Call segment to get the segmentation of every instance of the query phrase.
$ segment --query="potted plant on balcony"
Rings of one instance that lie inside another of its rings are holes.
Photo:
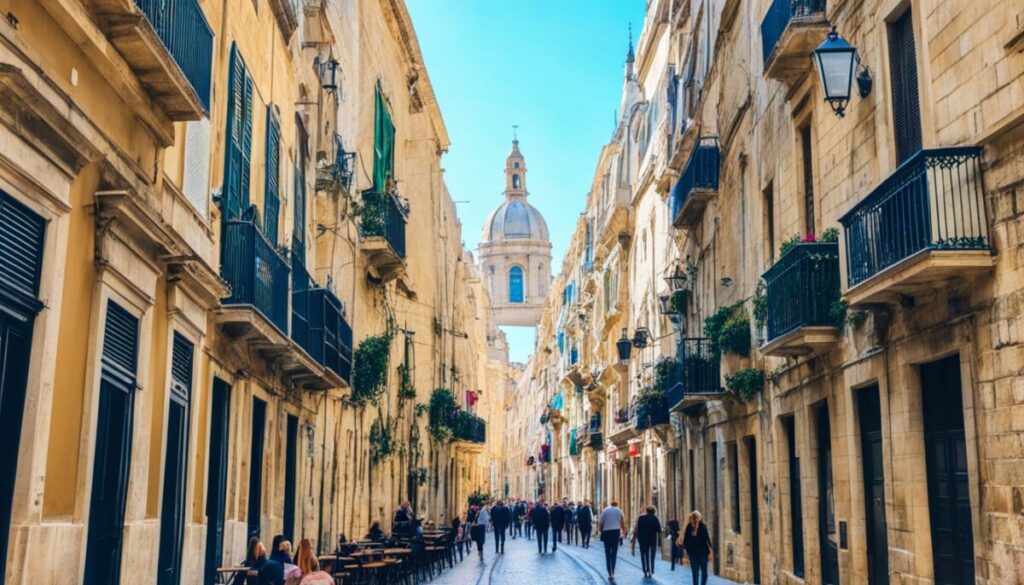
[[[743,307],[743,302],[720,308],[713,314],[705,319],[704,328],[705,336],[708,338],[712,354],[717,355],[728,353],[741,357],[749,357],[751,344],[750,324]]]
[[[452,428],[454,413],[457,408],[453,393],[448,388],[436,388],[432,394],[429,406],[429,417],[428,430],[432,438],[439,442],[449,441],[452,437]]]

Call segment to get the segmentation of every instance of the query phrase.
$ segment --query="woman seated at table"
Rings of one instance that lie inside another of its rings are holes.
[[[283,534],[278,534],[273,539],[269,559],[282,564],[292,564],[291,549],[291,544],[288,542]]]
[[[365,537],[366,540],[377,542],[382,542],[388,538],[382,529],[381,524],[379,520],[374,520],[371,524],[368,532]]]
[[[313,552],[310,539],[301,539],[295,560],[301,574],[301,580],[298,585],[334,585],[334,580],[332,576],[325,572],[320,570],[319,562]]]
[[[240,566],[257,570],[267,561],[267,552],[265,547],[257,536],[253,536],[249,540],[246,557]],[[246,577],[245,573],[236,573],[230,581],[231,585],[241,585],[246,582]]]

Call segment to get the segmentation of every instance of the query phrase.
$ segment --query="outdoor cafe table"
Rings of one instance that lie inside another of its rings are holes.
[[[256,577],[259,573],[249,567],[243,567],[225,567],[216,569],[217,573],[222,575],[227,574],[243,574],[247,577]]]

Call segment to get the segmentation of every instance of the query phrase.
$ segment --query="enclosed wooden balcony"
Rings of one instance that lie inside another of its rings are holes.
[[[973,146],[922,150],[901,164],[892,174],[840,219],[844,231],[847,286],[845,296],[851,307],[901,302],[934,289],[948,288],[952,281],[966,282],[993,269],[994,260],[985,208],[980,149]]]
[[[766,317],[767,341],[761,351],[767,355],[784,356],[815,353],[836,343],[840,334],[833,309],[840,298],[840,276],[838,243],[801,243],[788,250],[763,276],[766,286],[767,308]]]
[[[720,398],[722,394],[720,378],[720,359],[711,350],[709,340],[705,338],[683,338],[680,343],[676,360],[677,367],[672,369],[666,383],[668,387],[666,400],[668,409],[674,411],[684,411],[708,401]]]
[[[368,191],[362,194],[363,206],[360,222],[360,232],[361,236],[360,249],[367,263],[371,276],[385,282],[399,278],[406,273],[406,233],[407,209],[393,194]]]
[[[157,104],[164,110],[168,118],[174,121],[197,120],[207,115],[210,107],[213,34],[197,0],[97,0],[93,3],[98,24]]]
[[[761,24],[761,35],[765,77],[782,81],[791,86],[813,70],[811,53],[824,39],[831,28],[825,16],[825,0],[773,0]]]
[[[686,165],[670,195],[671,214],[674,226],[678,228],[691,228],[698,223],[708,202],[717,195],[719,184],[720,152],[717,137],[709,136],[701,138],[693,149]]]

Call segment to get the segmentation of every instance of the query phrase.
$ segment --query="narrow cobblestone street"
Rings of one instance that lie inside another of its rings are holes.
[[[536,541],[520,538],[507,540],[504,555],[495,555],[493,534],[488,532],[483,561],[478,560],[475,549],[452,569],[433,581],[433,585],[544,585],[595,584],[607,583],[602,544],[595,539],[588,550],[576,545],[563,545],[555,552],[542,556],[537,553]],[[616,585],[679,584],[692,584],[689,566],[678,566],[673,573],[668,562],[658,559],[653,579],[643,579],[639,555],[631,556],[628,543],[619,550],[616,572]],[[730,585],[736,582],[711,576],[708,585]]]

